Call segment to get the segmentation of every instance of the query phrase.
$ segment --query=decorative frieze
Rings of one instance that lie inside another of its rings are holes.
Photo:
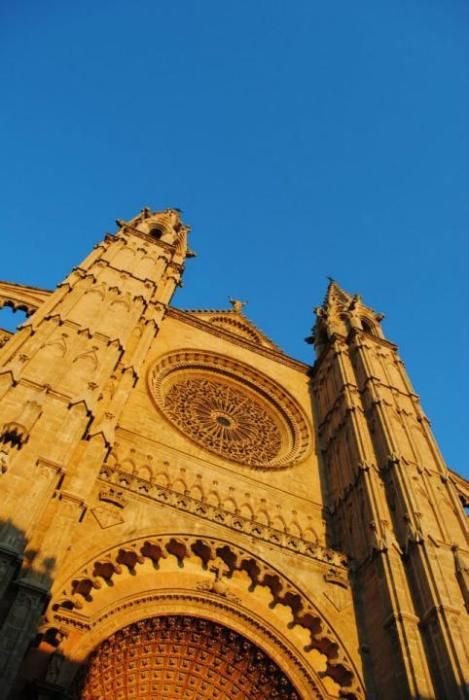
[[[286,626],[288,630],[297,627],[307,633],[309,640],[303,650],[307,653],[312,652],[323,659],[324,669],[320,676],[334,681],[340,688],[341,696],[354,700],[364,697],[361,685],[341,640],[329,625],[315,605],[288,579],[271,565],[244,549],[221,540],[171,534],[152,538],[140,538],[101,553],[89,561],[84,568],[73,573],[57,598],[51,601],[49,625],[53,628],[58,621],[61,626],[84,631],[93,630],[105,623],[107,618],[123,612],[125,606],[146,606],[147,597],[138,594],[121,601],[116,608],[106,606],[104,596],[101,615],[90,618],[86,607],[103,597],[109,589],[119,586],[119,577],[127,572],[138,578],[140,570],[145,571],[147,560],[151,562],[155,577],[161,576],[160,582],[155,579],[153,599],[158,600],[168,592],[160,587],[167,579],[160,563],[173,556],[177,561],[175,568],[183,578],[186,561],[191,563],[186,582],[190,588],[195,565],[199,564],[200,573],[212,572],[214,578],[204,590],[207,598],[203,597],[204,605],[217,604],[227,605],[234,614],[245,609],[246,602],[258,587],[266,587],[272,598],[267,610],[273,610],[279,605],[289,609],[291,618]],[[345,593],[345,578],[334,575],[329,581],[331,598],[335,598],[337,580]],[[182,579],[172,597],[174,602],[184,599],[186,585]],[[235,585],[240,572],[245,582],[241,587]],[[197,584],[191,594],[200,602]],[[265,597],[256,596],[257,606],[262,599],[267,607]],[[238,594],[243,597],[243,605],[238,604]],[[337,606],[342,603],[337,597]]]
[[[227,510],[221,505],[213,505],[202,498],[187,494],[170,487],[152,483],[144,479],[116,469],[104,463],[99,475],[100,480],[108,484],[113,484],[125,491],[160,503],[245,534],[256,539],[275,545],[316,560],[338,567],[346,567],[346,557],[337,551],[320,546],[317,541],[308,540],[257,521],[255,513],[249,518],[238,513]]]

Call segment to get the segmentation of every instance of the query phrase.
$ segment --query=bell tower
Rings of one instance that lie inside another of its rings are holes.
[[[312,384],[321,448],[327,480],[327,505],[333,544],[349,556],[368,689],[370,698],[469,698],[467,649],[463,640],[468,638],[467,609],[467,535],[464,513],[448,470],[440,454],[418,397],[412,387],[395,345],[384,338],[380,325],[383,317],[364,304],[359,296],[347,293],[331,280],[323,305],[316,310],[317,318],[312,339],[319,355],[313,370]]]
[[[443,700],[468,698],[467,669],[469,563],[464,514],[458,499],[468,497],[468,484],[445,466],[395,346],[382,335],[381,316],[332,280],[317,315],[313,338],[318,356],[313,367],[288,356],[243,314],[243,302],[231,298],[232,308],[179,309],[172,302],[190,252],[179,209],[143,210],[129,221],[117,221],[117,233],[106,236],[54,291],[0,281],[0,304],[25,309],[28,319],[15,333],[0,332],[0,700],[66,698],[120,700],[181,697],[274,698],[281,700]]]
[[[5,602],[0,614],[1,635],[0,654],[1,699],[6,697],[48,598],[51,577],[73,545],[74,531],[84,512],[100,466],[113,446],[115,430],[122,410],[139,377],[148,350],[157,335],[168,305],[183,273],[185,257],[192,255],[187,247],[188,227],[182,223],[178,209],[155,212],[145,209],[129,222],[117,220],[118,233],[106,237],[81,264],[76,267],[0,351],[0,466],[2,474],[2,497],[0,503],[0,597]],[[27,493],[27,507],[21,505]]]

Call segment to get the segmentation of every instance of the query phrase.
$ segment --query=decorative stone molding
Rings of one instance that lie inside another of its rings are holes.
[[[117,585],[117,579],[125,569],[133,576],[138,576],[140,566],[148,560],[152,565],[156,577],[162,560],[173,557],[178,561],[176,569],[184,569],[186,559],[191,561],[191,573],[198,559],[202,571],[210,570],[227,585],[236,572],[242,573],[250,582],[243,595],[248,596],[259,587],[268,589],[273,600],[265,607],[265,616],[269,619],[269,611],[280,605],[289,609],[291,616],[288,628],[299,627],[308,633],[309,641],[304,648],[306,653],[314,650],[324,657],[325,669],[321,673],[322,678],[328,678],[341,687],[340,696],[352,700],[363,698],[363,691],[355,669],[340,641],[313,603],[291,582],[272,566],[243,549],[222,540],[208,539],[187,535],[162,535],[148,538],[142,538],[122,544],[91,559],[83,568],[70,576],[67,583],[60,586],[61,593],[50,602],[48,617],[52,627],[59,623],[87,631],[104,622],[102,618],[90,620],[86,613],[87,605],[91,603],[110,587]],[[236,601],[223,593],[229,592],[224,586],[222,591],[212,590],[206,594],[222,600],[229,609],[237,609]],[[121,605],[142,605],[142,600],[140,595],[135,600],[123,601]],[[116,609],[114,605],[107,613],[103,611],[104,615],[115,615]],[[178,599],[180,593],[174,593],[174,602]],[[262,595],[257,601],[266,599]]]
[[[347,576],[347,560],[345,555],[331,549],[323,547],[316,541],[281,530],[264,523],[258,522],[254,513],[249,519],[238,512],[229,511],[221,505],[213,505],[202,499],[167,486],[150,483],[147,480],[120,470],[104,463],[99,475],[100,480],[109,484],[114,484],[123,490],[185,512],[248,535],[254,538],[283,548],[340,569]]]
[[[168,316],[176,319],[182,322],[193,326],[211,334],[264,356],[279,363],[306,374],[310,370],[310,366],[292,358],[285,354],[279,349],[269,347],[262,345],[256,344],[245,338],[221,327],[213,325],[197,316],[196,312],[188,311],[172,308],[168,308]]]
[[[84,644],[79,643],[78,659],[88,659],[90,651],[124,626],[140,622],[139,610],[156,611],[149,615],[156,615],[160,617],[177,615],[202,617],[226,626],[241,635],[247,634],[252,642],[263,649],[266,654],[275,660],[290,677],[302,694],[302,698],[310,700],[324,700],[324,693],[319,689],[320,681],[305,662],[296,652],[289,640],[280,636],[268,625],[257,617],[246,613],[240,607],[231,605],[229,601],[189,591],[170,591],[166,590],[133,596],[115,604],[89,623],[79,620],[73,612],[54,613],[54,624],[62,622],[67,630],[73,630],[75,638],[81,636]],[[63,675],[69,679],[75,674],[75,688],[85,680],[87,668],[86,663],[77,669],[71,668],[69,674]],[[47,621],[42,630],[46,635],[51,631],[55,632],[56,627],[51,627],[51,622]]]
[[[210,318],[208,322],[212,325],[226,329],[234,334],[243,336],[255,344],[262,344],[262,338],[248,323],[244,323],[234,318],[219,314],[221,315],[216,315]]]
[[[246,303],[241,301],[230,298],[231,309],[188,309],[183,312],[197,318],[211,326],[215,326],[236,336],[241,336],[244,340],[256,345],[263,346],[283,354],[282,349],[277,346],[272,340],[249,319],[244,316],[243,309]]]
[[[124,498],[123,493],[111,487],[100,490],[99,499],[101,501],[107,502],[120,508],[124,508],[127,504],[127,500]]]
[[[4,306],[10,306],[14,311],[19,310],[23,310],[29,315],[31,314],[48,299],[52,292],[51,291],[35,287],[8,282],[4,281],[0,281],[0,309]]]
[[[149,371],[148,383],[150,392],[159,410],[182,433],[209,451],[239,463],[259,469],[283,469],[303,460],[310,452],[312,443],[309,422],[297,401],[279,385],[247,365],[214,353],[186,350],[164,356]]]

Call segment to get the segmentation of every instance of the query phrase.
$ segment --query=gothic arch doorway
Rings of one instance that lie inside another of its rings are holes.
[[[87,667],[93,654],[115,634],[129,626],[143,624],[149,619],[167,617],[200,618],[231,630],[261,650],[288,678],[302,700],[340,697],[355,700],[363,697],[359,677],[340,638],[317,608],[294,583],[267,562],[238,546],[216,538],[203,538],[181,534],[161,534],[140,537],[92,554],[88,561],[71,565],[61,581],[56,582],[43,631],[56,641],[46,680],[69,688],[79,667]],[[219,700],[231,700],[227,695]],[[127,700],[123,694],[118,700]]]
[[[76,681],[72,696],[78,700],[263,700],[270,698],[280,700],[300,700],[300,696],[287,676],[271,658],[254,643],[228,627],[206,619],[185,615],[169,615],[148,618],[120,629],[99,645]]]

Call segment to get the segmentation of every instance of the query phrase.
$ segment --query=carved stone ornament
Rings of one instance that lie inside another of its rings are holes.
[[[119,511],[105,506],[98,506],[100,507],[93,508],[91,512],[102,529],[106,529],[115,525],[122,524],[124,521],[124,519]]]
[[[277,570],[247,551],[220,540],[167,534],[149,539],[143,537],[102,551],[80,569],[73,571],[49,603],[50,624],[55,628],[98,634],[98,630],[107,628],[107,624],[134,610],[150,610],[153,605],[159,606],[163,599],[171,600],[168,614],[172,614],[174,603],[179,606],[187,586],[180,577],[171,593],[160,589],[167,587],[167,573],[173,565],[189,585],[191,600],[203,605],[210,618],[214,606],[251,620],[249,611],[253,605],[259,615],[269,621],[272,610],[279,604],[290,611],[284,620],[285,630],[295,630],[300,633],[305,654],[311,653],[313,666],[320,655],[322,667],[321,678],[328,683],[332,681],[340,686],[340,697],[350,700],[358,700],[364,697],[359,677],[342,642],[313,603]],[[154,591],[141,595],[119,598],[118,605],[109,607],[105,601],[116,592],[122,574],[126,578],[128,572],[133,578],[132,590],[139,590],[138,577],[147,570],[144,562],[151,562],[153,569]],[[117,695],[96,693],[96,700],[137,700],[150,697],[165,698],[164,694],[148,695],[140,694]],[[76,637],[70,633],[68,639],[70,645],[62,651],[72,659],[76,654]],[[250,700],[250,695],[218,695],[214,692],[210,697],[222,700]],[[246,585],[233,587],[230,582],[234,575],[239,581],[237,572],[241,572]],[[283,697],[273,694],[254,696],[261,699]],[[327,696],[322,695],[304,694],[304,700]],[[290,657],[292,668],[297,664],[297,655]],[[350,602],[350,594],[340,586],[330,586],[346,593]],[[187,697],[174,692],[170,700]],[[339,596],[334,596],[332,604],[338,609]],[[199,695],[195,694],[187,700],[199,700]],[[204,580],[197,575],[193,565],[197,567]],[[280,638],[274,634],[276,643],[280,645]],[[167,566],[159,565],[168,558]],[[265,589],[268,595],[261,594],[260,589]],[[93,612],[99,608],[100,612],[96,617]],[[79,695],[80,700],[86,700],[86,696]]]
[[[2,348],[12,336],[13,334],[3,329],[0,329],[0,348]]]
[[[211,452],[236,462],[260,469],[278,469],[290,466],[307,456],[311,445],[309,425],[303,411],[294,399],[276,383],[246,365],[216,354],[187,351],[172,354],[163,358],[149,372],[149,388],[156,405],[170,422],[188,437]]]
[[[74,689],[73,696],[86,700],[102,698],[158,698],[172,700],[178,698],[190,700],[210,698],[249,700],[264,700],[271,697],[280,700],[299,700],[299,696],[288,678],[272,660],[259,648],[234,631],[205,619],[181,616],[154,617],[132,624],[117,632],[104,642],[91,657],[88,673]]]

